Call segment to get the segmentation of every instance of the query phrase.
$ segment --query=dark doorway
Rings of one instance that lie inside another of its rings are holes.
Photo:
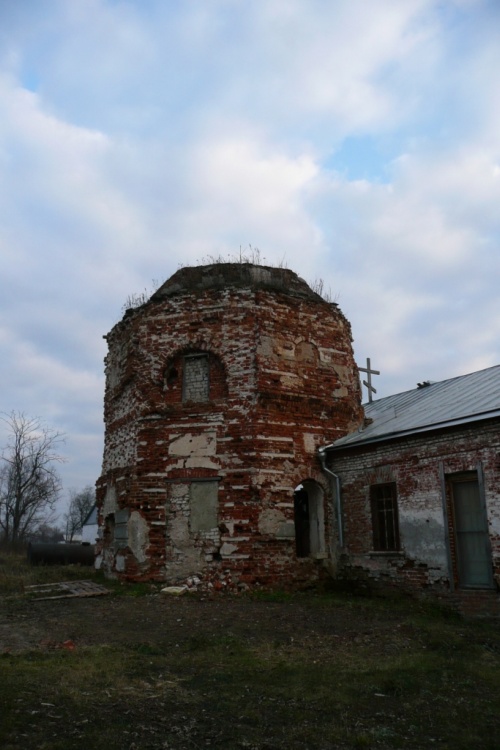
[[[295,527],[296,553],[298,557],[305,557],[309,556],[311,551],[310,546],[310,524],[309,499],[307,491],[302,487],[295,491],[294,496],[294,513]]]

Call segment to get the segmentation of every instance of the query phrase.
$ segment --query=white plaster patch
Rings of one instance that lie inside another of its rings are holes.
[[[179,515],[171,519],[170,526],[170,537],[175,547],[179,552],[190,545],[190,540],[188,524],[188,519],[181,515]]]
[[[257,348],[257,355],[267,357],[272,357],[273,353],[273,338],[266,336],[262,336],[258,347]]]
[[[285,387],[294,388],[298,383],[299,379],[299,375],[292,373],[281,373],[281,384]]]
[[[317,351],[315,346],[311,342],[307,341],[303,341],[298,344],[296,351],[298,359],[303,361],[312,362],[316,361],[317,355]]]
[[[316,444],[315,435],[308,433],[304,433],[303,436],[304,447],[305,451],[311,454],[315,452]]]
[[[295,524],[291,521],[286,521],[279,526],[276,533],[276,537],[279,539],[290,539],[295,537]]]
[[[447,568],[447,561],[444,540],[444,527],[442,519],[432,518],[432,514],[416,513],[410,517],[402,514],[400,518],[400,534],[403,548],[408,556],[414,559],[425,562],[428,566],[436,566],[443,574]]]
[[[351,372],[350,368],[337,364],[333,364],[333,368],[339,377],[342,382],[350,381]]]
[[[275,342],[276,353],[280,358],[285,359],[291,360],[295,359],[295,350],[294,346],[289,343],[283,346],[280,342]]]
[[[266,509],[260,514],[259,521],[259,531],[264,534],[276,535],[281,526],[286,522],[286,518],[283,513],[275,509]]]
[[[226,557],[230,556],[231,555],[235,552],[236,552],[238,548],[237,545],[231,544],[227,542],[224,542],[220,548],[220,552],[221,556]]]
[[[170,494],[171,498],[180,498],[187,495],[189,487],[186,483],[175,483],[171,485]]]
[[[500,516],[496,515],[494,511],[499,507],[499,498],[490,494],[486,497],[488,497],[487,509],[487,514],[489,527],[489,531],[490,535],[500,536]]]
[[[185,462],[185,468],[200,468],[213,469],[217,470],[219,468],[218,464],[208,458],[204,457],[198,457],[197,455],[187,459]]]
[[[321,363],[329,364],[332,360],[332,350],[327,349],[323,348],[320,347],[318,351],[319,351],[319,359]]]
[[[347,396],[348,394],[348,389],[344,386],[342,386],[332,391],[332,396],[336,398],[343,398]]]
[[[138,562],[142,563],[146,562],[147,558],[146,550],[148,546],[149,542],[148,526],[146,521],[138,511],[133,511],[130,516],[128,523],[128,543],[130,548]]]
[[[206,432],[197,435],[190,433],[171,439],[168,451],[170,456],[215,456],[217,444],[215,432]]]

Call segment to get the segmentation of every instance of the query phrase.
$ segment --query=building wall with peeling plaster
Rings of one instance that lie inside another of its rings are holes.
[[[362,418],[359,377],[353,357],[350,325],[335,304],[324,301],[291,271],[238,263],[179,269],[142,307],[128,311],[106,338],[105,444],[102,475],[97,484],[102,535],[97,561],[111,574],[134,580],[149,579],[178,583],[195,574],[214,586],[298,585],[319,579],[327,566],[334,571],[337,559],[336,522],[329,497],[329,484],[315,456],[318,446],[357,428]],[[315,489],[316,500],[321,496],[321,511],[314,516],[320,538],[307,558],[296,556],[293,490],[303,481]],[[204,354],[206,367],[192,367],[188,359]],[[186,375],[199,381],[186,386]]]
[[[499,588],[500,580],[500,424],[497,419],[411,436],[354,448],[334,451],[329,454],[328,465],[341,479],[345,541],[340,576],[355,584],[372,588],[402,587],[415,591],[428,591],[444,598],[456,598],[458,607],[467,611],[500,614]],[[491,552],[494,585],[490,591],[460,589],[454,545],[453,511],[450,504],[448,478],[465,473],[473,473],[479,470],[483,476],[487,526]],[[376,552],[373,548],[373,528],[370,504],[370,486],[390,482],[396,484],[401,548],[399,552]]]

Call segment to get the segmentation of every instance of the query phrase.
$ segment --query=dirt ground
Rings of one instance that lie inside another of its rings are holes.
[[[497,626],[469,623],[408,601],[386,602],[334,594],[211,596],[185,594],[177,598],[154,592],[133,596],[114,592],[101,597],[34,601],[20,595],[0,599],[0,700],[4,705],[4,729],[0,715],[0,746],[9,750],[70,750],[78,748],[140,750],[190,750],[202,747],[255,750],[325,750],[336,748],[439,748],[443,750],[476,747],[493,750],[500,728],[497,713],[499,696],[500,638]]]
[[[366,619],[357,607],[355,616],[351,609],[337,608],[334,617],[330,607],[312,606],[310,597],[289,598],[284,601],[255,600],[247,597],[233,598],[224,596],[202,597],[187,594],[181,597],[166,596],[156,593],[139,597],[106,596],[42,601],[17,599],[4,601],[0,617],[0,652],[14,653],[29,649],[50,649],[68,640],[73,641],[76,646],[111,645],[130,646],[151,643],[164,650],[177,647],[194,637],[215,638],[230,635],[249,642],[270,639],[274,642],[307,644],[311,647],[316,640],[323,643],[325,638],[350,639],[382,636],[387,628],[383,612],[378,623],[371,607],[366,612]],[[393,614],[393,626],[397,629],[406,618]]]

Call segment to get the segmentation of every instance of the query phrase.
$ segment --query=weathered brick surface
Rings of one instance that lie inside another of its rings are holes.
[[[325,555],[333,565],[336,557],[334,522],[326,496],[329,488],[316,457],[316,448],[356,428],[362,419],[358,372],[353,359],[350,326],[336,305],[325,302],[291,271],[236,264],[180,269],[143,307],[129,311],[107,336],[104,460],[98,491],[102,529],[121,508],[137,513],[129,523],[130,545],[117,551],[112,529],[104,534],[101,556],[107,570],[129,578],[150,578],[175,582],[198,573],[218,587],[248,584],[276,585],[299,584],[316,579],[323,569],[320,559],[298,559],[295,550],[293,492],[298,483],[312,479],[324,493]],[[218,486],[217,524],[212,528],[193,530],[191,496],[203,497],[203,486],[196,484],[197,493],[189,493],[192,481]],[[189,372],[200,381],[189,387],[196,400],[185,401],[187,356],[205,353],[208,366],[208,398],[203,397],[203,365]]]
[[[465,611],[479,610],[500,613],[500,603],[497,591],[460,591],[454,541],[453,513],[448,492],[445,492],[447,525],[443,508],[442,473],[445,477],[463,472],[476,471],[479,465],[483,472],[488,527],[495,580],[500,584],[500,426],[498,419],[418,436],[409,437],[368,446],[336,451],[329,458],[331,469],[341,477],[344,513],[346,546],[343,558],[343,575],[370,588],[407,587],[415,591],[433,590],[439,597],[456,588],[451,599]],[[397,488],[401,550],[398,554],[374,552],[370,500],[370,485],[395,481]],[[451,572],[447,551],[447,529],[451,558]]]

